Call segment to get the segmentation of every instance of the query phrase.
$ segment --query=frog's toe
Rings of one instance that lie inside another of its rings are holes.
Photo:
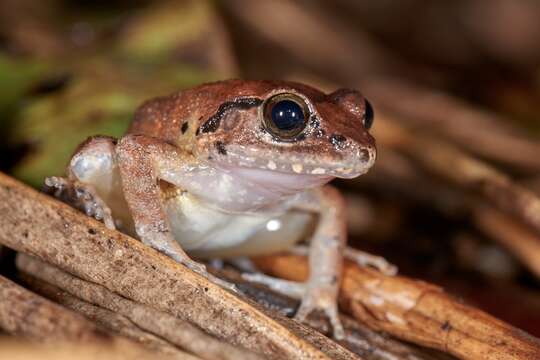
[[[112,212],[108,206],[98,195],[90,185],[82,183],[78,181],[60,177],[49,177],[45,179],[45,191],[62,201],[82,211],[88,216],[93,217],[97,220],[101,221],[110,229],[116,229],[115,222],[112,216]]]
[[[333,337],[338,340],[343,339],[345,335],[344,329],[339,317],[336,294],[335,290],[331,287],[319,286],[310,287],[305,283],[295,282],[276,278],[260,273],[244,273],[241,277],[245,280],[265,285],[277,292],[301,301],[300,307],[296,313],[295,319],[301,322],[306,323],[308,316],[315,311],[321,311],[326,315],[330,322],[333,332]]]
[[[354,262],[361,266],[369,266],[374,268],[386,275],[393,276],[397,274],[398,270],[397,266],[394,265],[388,262],[385,258],[364,252],[350,247],[346,247],[344,253],[344,257],[349,260]]]
[[[315,311],[321,311],[327,316],[333,330],[333,337],[337,340],[342,340],[345,336],[345,332],[339,316],[336,296],[334,291],[330,289],[320,288],[312,288],[306,292],[303,298],[300,306],[295,316],[296,319],[302,322],[306,322],[308,316]]]

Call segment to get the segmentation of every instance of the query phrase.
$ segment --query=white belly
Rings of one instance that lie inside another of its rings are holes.
[[[186,193],[185,195],[172,198],[165,202],[165,207],[170,223],[174,237],[190,255],[203,258],[245,256],[281,251],[289,248],[303,238],[312,220],[311,214],[295,212],[288,212],[281,214],[260,213],[256,214],[233,214],[210,208]]]

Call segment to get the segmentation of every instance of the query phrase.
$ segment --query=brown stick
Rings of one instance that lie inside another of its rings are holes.
[[[102,286],[79,279],[36,258],[20,253],[17,257],[17,268],[33,277],[57,287],[73,296],[105,309],[114,314],[122,315],[143,330],[156,335],[179,347],[206,359],[246,360],[250,359],[254,360],[260,357],[246,350],[237,348],[213,338],[189,323],[168,314],[129,300],[111,292]],[[64,299],[54,299],[69,307]]]
[[[59,306],[25,289],[0,275],[0,328],[11,334],[24,336],[36,340],[61,341],[102,341],[110,337],[100,330],[93,324],[80,315]]]
[[[486,204],[486,200],[480,197],[459,193],[460,189],[454,185],[443,182],[444,180],[426,175],[424,169],[420,168],[413,163],[412,159],[387,147],[378,158],[378,166],[361,181],[368,181],[371,186],[381,186],[399,191],[403,194],[427,205],[436,208],[451,217],[457,213],[472,213],[474,223],[482,232],[495,241],[501,244],[511,252],[533,273],[540,278],[540,235],[527,225],[519,221],[512,216],[491,206]],[[455,172],[460,172],[458,168],[454,167]],[[429,153],[432,149],[426,149]]]
[[[97,360],[156,360],[156,354],[147,352],[135,343],[124,339],[122,342],[115,342],[104,346],[104,342],[54,342],[38,343],[30,341],[21,341],[21,339],[6,338],[0,339],[0,353],[2,359],[19,360],[37,359],[42,360]],[[169,360],[168,356],[160,356],[158,360]]]
[[[184,360],[200,360],[199,357],[185,353],[166,341],[142,330],[122,315],[85,302],[54,286],[23,272],[21,275],[25,283],[32,289],[42,295],[68,308],[81,314],[113,332],[139,343],[153,352],[171,359]]]
[[[0,275],[0,328],[10,334],[44,342],[55,346],[69,342],[81,350],[83,354],[100,354],[100,359],[124,359],[128,358],[137,359],[151,359],[156,356],[131,341],[106,333],[82,316],[31,292]],[[6,352],[2,344],[2,355],[11,358]]]
[[[369,360],[392,359],[443,360],[454,359],[454,357],[438,351],[412,346],[407,343],[403,343],[390,337],[386,334],[375,331],[345,314],[341,314],[340,317],[345,329],[346,337],[340,343],[344,347]],[[292,316],[299,303],[298,301],[276,293],[269,289],[261,285],[248,282],[242,279],[239,274],[229,269],[223,272],[228,280],[237,284],[247,296],[269,309],[286,313]],[[320,332],[328,335],[331,331],[328,320],[323,314],[312,314],[307,320],[309,325]]]
[[[361,268],[348,262],[344,269],[344,276],[340,296],[341,304],[358,320],[377,330],[382,330],[402,339],[445,351],[464,359],[532,359],[540,357],[540,341],[524,332],[509,325],[479,310],[457,302],[436,286],[399,276],[389,277],[369,268]],[[305,258],[292,255],[278,255],[258,258],[257,265],[263,270],[273,275],[296,281],[303,281],[308,276],[308,266]]]
[[[35,256],[85,280],[97,283],[127,298],[153,307],[195,324],[214,336],[263,354],[271,358],[308,359],[353,359],[358,357],[321,335],[311,331],[312,337],[317,339],[317,346],[306,341],[303,334],[310,331],[289,319],[279,318],[279,322],[269,314],[255,307],[163,255],[135,240],[116,231],[109,230],[100,223],[83,215],[75,210],[0,173],[0,242],[12,248]]]
[[[483,232],[506,248],[524,263],[525,266],[530,270],[540,279],[540,236],[536,234],[527,227],[503,213],[495,209],[485,206],[479,206],[473,212],[475,223]]]
[[[489,111],[477,108],[449,95],[430,89],[404,82],[376,78],[369,81],[363,81],[360,88],[372,98],[379,109],[396,114],[402,123],[413,125],[431,132],[435,133],[444,138],[475,154],[513,167],[528,171],[535,171],[540,169],[540,157],[533,155],[540,153],[540,144],[525,136],[512,126],[509,120]]]
[[[466,154],[457,148],[440,140],[435,140],[418,133],[413,134],[409,131],[397,125],[397,121],[386,114],[380,114],[378,126],[376,132],[376,139],[382,144],[406,153],[429,170],[458,186],[480,193],[483,197],[504,211],[512,214],[534,228],[540,234],[540,200],[536,194],[511,181],[509,177],[487,164]]]

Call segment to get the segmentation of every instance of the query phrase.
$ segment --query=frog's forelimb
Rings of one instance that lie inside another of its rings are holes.
[[[136,233],[142,242],[165,254],[211,281],[228,289],[236,291],[235,286],[209,273],[205,265],[195,261],[188,256],[173,236],[169,222],[162,203],[159,184],[160,170],[156,165],[160,160],[167,159],[169,167],[181,168],[185,164],[181,163],[184,156],[178,148],[151,137],[140,135],[128,135],[121,138],[115,149],[116,153],[116,158],[122,181],[122,190],[134,222]]]

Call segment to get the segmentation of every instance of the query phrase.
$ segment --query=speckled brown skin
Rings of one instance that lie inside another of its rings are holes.
[[[294,209],[319,214],[319,222],[311,242],[309,255],[312,272],[307,284],[289,284],[266,278],[262,282],[303,299],[297,317],[302,320],[315,309],[321,309],[327,314],[334,328],[334,336],[341,339],[344,334],[337,312],[337,290],[340,282],[343,252],[346,242],[345,204],[338,191],[324,184],[334,177],[351,178],[365,173],[373,164],[376,154],[374,140],[365,126],[367,106],[364,97],[354,90],[342,89],[328,95],[305,85],[289,82],[230,80],[204,85],[169,96],[149,101],[139,108],[126,135],[117,141],[109,138],[94,138],[83,145],[73,157],[68,169],[69,179],[75,184],[88,183],[89,193],[102,195],[106,204],[112,207],[113,213],[130,213],[136,235],[146,244],[163,252],[182,264],[224,286],[223,282],[206,272],[205,266],[192,260],[182,248],[178,226],[172,226],[179,218],[202,214],[194,223],[204,222],[203,226],[224,216],[241,219],[216,237],[214,228],[203,244],[222,251],[222,242],[235,240],[221,238],[239,230],[238,236],[248,236],[246,231],[275,216]],[[306,127],[293,137],[283,137],[268,129],[264,112],[266,101],[277,94],[294,97],[304,104]],[[122,205],[109,200],[118,192],[123,194]],[[111,213],[109,209],[98,209],[97,213]],[[265,245],[258,243],[259,251],[264,253]],[[282,239],[272,239],[279,243]]]

